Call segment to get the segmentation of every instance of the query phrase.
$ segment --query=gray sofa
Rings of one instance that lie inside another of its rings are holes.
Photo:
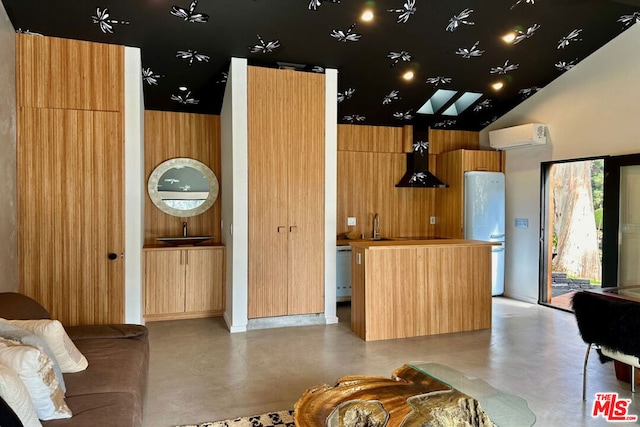
[[[85,371],[63,375],[67,389],[65,401],[74,415],[69,419],[55,420],[41,422],[46,427],[96,426],[113,427],[130,427],[141,426],[142,422],[147,385],[149,360],[148,332],[146,326],[125,324],[112,324],[65,327],[66,332],[88,361],[88,367]],[[17,293],[0,293],[0,317],[8,319],[50,319],[49,313],[42,306],[32,299]]]

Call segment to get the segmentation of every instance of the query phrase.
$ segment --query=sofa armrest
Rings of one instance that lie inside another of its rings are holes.
[[[102,325],[89,325],[71,326],[65,327],[66,332],[72,340],[94,339],[113,338],[130,338],[143,337],[148,334],[148,330],[145,326],[132,324],[106,324]]]
[[[29,297],[18,293],[10,292],[3,293],[0,293],[0,317],[13,320],[46,319],[50,319],[50,315],[46,309],[36,301]]]

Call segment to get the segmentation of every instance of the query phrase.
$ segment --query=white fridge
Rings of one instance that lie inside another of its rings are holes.
[[[464,238],[469,239],[496,242],[501,244],[492,247],[492,296],[504,294],[504,268],[505,244],[505,181],[504,174],[500,172],[485,172],[474,171],[465,173],[464,192]]]

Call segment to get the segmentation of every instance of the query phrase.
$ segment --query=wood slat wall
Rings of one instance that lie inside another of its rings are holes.
[[[207,165],[216,175],[219,181],[221,176],[220,153],[220,116],[169,112],[153,111],[147,110],[145,114],[145,143],[145,179],[148,181],[150,175],[157,166],[166,160],[178,157],[186,157],[195,159]],[[220,194],[212,207],[203,214],[187,218],[174,217],[159,210],[152,202],[147,193],[145,200],[145,244],[157,243],[156,237],[182,235],[182,223],[186,221],[188,225],[188,231],[190,235],[209,235],[214,236],[213,241],[219,242],[221,237],[220,223],[221,217],[221,198]]]
[[[380,152],[383,153],[402,153],[404,150],[403,128],[397,127],[370,126],[362,125],[338,125],[338,151]]]
[[[445,130],[441,129],[433,129],[429,128],[428,139],[430,142],[430,154],[435,155],[445,152],[461,149],[468,149],[475,150],[479,149],[479,133],[474,131]]]
[[[19,71],[17,75],[17,98],[19,106],[46,108],[104,111],[122,111],[124,103],[124,50],[121,46],[23,34],[16,34],[16,67]]]
[[[370,126],[338,125],[338,130],[337,213],[337,234],[353,231],[371,238],[374,214],[379,213],[382,237],[434,235],[435,227],[429,224],[429,217],[435,214],[435,198],[439,189],[421,188],[396,188],[395,184],[399,181],[406,171],[406,155],[403,151],[402,136],[402,128],[394,128]],[[385,138],[391,138],[395,152],[379,151],[368,152],[359,150],[367,145],[369,140],[377,141],[375,146],[379,148],[384,146]],[[356,227],[347,226],[347,217],[356,217],[357,223]],[[430,170],[435,173],[435,161],[430,161]],[[354,147],[359,149],[353,150],[339,149],[342,147]],[[431,156],[431,160],[435,160],[435,156]]]

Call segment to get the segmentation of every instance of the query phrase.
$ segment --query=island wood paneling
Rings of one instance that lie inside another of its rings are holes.
[[[216,175],[219,181],[221,176],[220,153],[220,116],[154,111],[145,111],[144,141],[145,177],[147,181],[155,168],[166,160],[178,157],[192,158],[206,164]],[[221,217],[221,198],[220,194],[212,207],[204,213],[193,217],[183,218],[173,216],[160,211],[146,193],[145,200],[145,245],[157,243],[156,237],[169,236],[181,236],[183,232],[182,223],[187,221],[189,235],[198,235],[213,236],[212,241],[219,242],[221,237],[220,223]]]
[[[351,325],[353,332],[367,341],[410,337],[491,328],[491,245],[464,241],[452,244],[414,245],[405,242],[401,245],[390,244],[367,247],[357,246],[352,253],[353,276]],[[357,263],[357,254],[361,254],[361,264]]]
[[[479,132],[469,131],[435,129],[429,128],[428,139],[430,143],[430,154],[434,155],[449,151],[461,149],[468,149],[475,150],[479,149]]]
[[[248,318],[257,318],[296,314],[324,312],[324,152],[324,76],[311,73],[253,67],[249,67],[248,74],[249,252]]]
[[[443,189],[438,193],[439,199],[436,207],[437,217],[436,235],[440,237],[455,238],[463,238],[464,234],[463,227],[464,215],[463,211],[464,203],[464,171],[492,171],[499,172],[503,171],[503,152],[476,150],[457,150],[438,154],[439,177],[442,181],[448,184],[449,188]]]
[[[18,106],[46,108],[104,111],[122,111],[124,102],[124,47],[120,46],[57,38],[20,34],[16,34],[16,42],[17,94]]]
[[[123,259],[119,256],[124,252],[123,155],[123,125],[120,113],[22,107],[18,109],[17,178],[20,291],[41,303],[50,313],[52,317],[67,325],[103,323],[122,323],[124,319],[124,286]],[[109,252],[118,255],[115,260],[108,260]]]

